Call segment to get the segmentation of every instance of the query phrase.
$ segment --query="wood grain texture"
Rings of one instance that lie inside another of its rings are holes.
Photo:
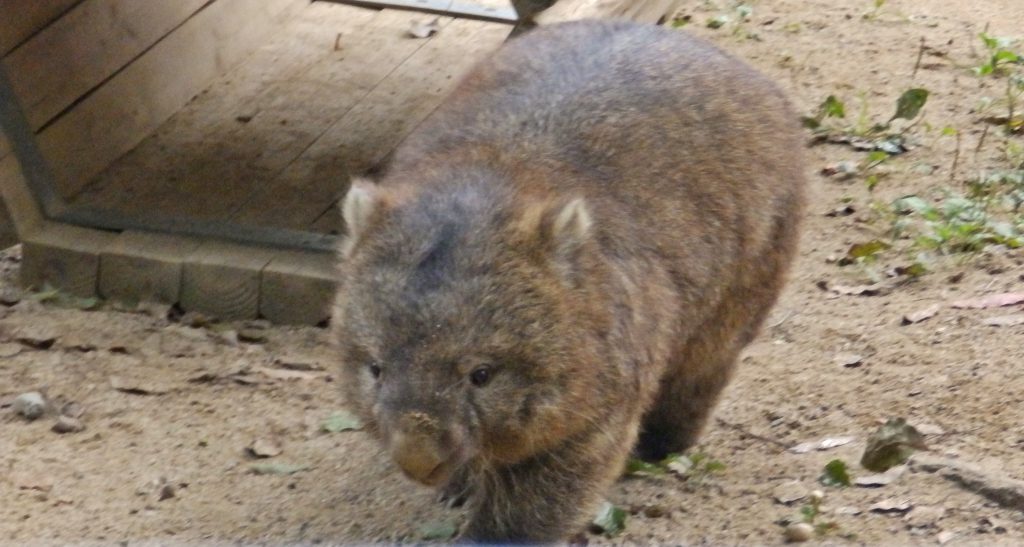
[[[158,43],[40,133],[39,145],[54,168],[59,193],[66,197],[73,194],[117,158],[132,148],[217,77],[244,59],[279,23],[282,15],[305,0],[217,0]]]
[[[86,0],[79,4],[13,51],[3,59],[15,93],[19,98],[32,130],[37,130],[71,104],[137,57],[202,7],[206,0],[147,1],[131,0]]]
[[[0,55],[5,55],[31,36],[59,17],[81,0],[0,0]]]
[[[204,243],[198,250],[187,257],[184,268],[180,302],[184,309],[199,311],[223,320],[249,319],[258,317],[260,306],[261,273],[273,257],[275,251],[220,242],[210,241]]]
[[[21,277],[22,284],[28,287],[40,288],[50,286],[77,296],[88,297],[97,295],[100,254],[117,236],[111,233],[55,223],[46,222],[37,230],[22,235],[22,254]]]
[[[109,246],[102,250],[100,258],[98,290],[101,297],[137,301],[156,301],[170,304],[177,303],[180,298],[185,259],[200,246],[201,240],[170,235],[139,232],[123,232],[116,237]]]
[[[296,324],[315,325],[323,323],[329,319],[336,286],[336,272],[334,255],[309,253],[290,252],[277,254],[262,272],[260,307],[260,315],[268,320],[281,324]]]

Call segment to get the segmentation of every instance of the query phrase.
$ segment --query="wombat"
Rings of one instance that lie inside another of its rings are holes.
[[[466,76],[446,101],[403,142],[379,181],[354,180],[341,206],[347,232],[340,249],[339,284],[334,326],[347,398],[407,477],[454,494],[469,489],[469,515],[461,539],[490,542],[557,542],[580,531],[632,453],[652,461],[686,449],[696,441],[743,348],[753,337],[776,299],[797,244],[804,190],[801,131],[784,95],[765,77],[706,42],[678,31],[626,22],[584,21],[541,27],[511,41]]]

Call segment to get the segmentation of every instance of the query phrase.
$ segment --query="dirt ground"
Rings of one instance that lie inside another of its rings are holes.
[[[821,283],[855,285],[869,282],[871,269],[834,263],[852,244],[879,237],[883,226],[871,220],[869,202],[959,183],[979,170],[999,166],[1007,138],[979,121],[978,101],[1000,93],[998,84],[970,73],[982,60],[981,30],[1008,37],[1021,32],[1024,6],[1019,0],[891,0],[870,18],[871,0],[779,0],[754,2],[750,20],[707,29],[706,20],[733,11],[731,5],[694,0],[681,11],[693,20],[686,30],[707,37],[772,75],[789,91],[801,112],[810,112],[830,93],[842,97],[853,111],[864,96],[869,118],[886,120],[903,90],[921,86],[932,92],[921,122],[912,129],[921,146],[886,163],[886,175],[871,195],[860,177],[845,181],[819,174],[822,168],[843,160],[861,161],[865,153],[840,144],[810,147],[807,166],[813,190],[801,253],[789,286],[761,336],[749,347],[699,450],[724,464],[724,469],[694,482],[665,477],[623,479],[609,494],[610,501],[632,512],[616,543],[781,544],[785,519],[795,519],[804,501],[784,506],[775,496],[794,491],[797,498],[819,488],[826,492],[819,522],[834,522],[837,528],[811,541],[830,544],[1024,544],[1024,504],[998,504],[942,476],[913,468],[885,487],[824,488],[817,482],[827,461],[842,458],[856,477],[870,474],[857,465],[869,434],[886,418],[901,416],[924,431],[932,455],[975,466],[993,475],[1024,477],[1024,325],[994,327],[984,319],[1024,312],[1021,305],[996,309],[954,309],[948,304],[959,299],[1024,290],[1024,252],[1000,250],[937,261],[930,273],[878,295],[840,295]],[[94,304],[21,294],[15,287],[19,251],[12,249],[0,261],[0,543],[151,542],[342,543],[423,539],[424,529],[462,516],[435,503],[435,495],[404,480],[362,431],[325,432],[321,425],[342,408],[325,330],[249,323],[203,326],[199,317],[178,318],[157,305],[119,312],[109,303],[94,311],[76,309]],[[42,389],[50,401],[51,413],[31,423],[12,412],[12,397]],[[60,434],[51,431],[58,409],[80,416],[85,431]],[[795,453],[789,447],[836,437],[854,437],[852,442],[832,449]],[[902,316],[938,305],[935,316],[904,327]],[[906,505],[885,514],[870,509],[884,500]],[[892,253],[874,268],[880,273],[904,259]],[[961,132],[960,154],[955,139],[938,134],[947,125]],[[847,202],[855,210],[849,216],[824,216]],[[257,460],[246,451],[258,440],[257,450],[277,456]],[[268,475],[253,472],[260,464],[276,464]],[[591,544],[608,541],[590,534]]]

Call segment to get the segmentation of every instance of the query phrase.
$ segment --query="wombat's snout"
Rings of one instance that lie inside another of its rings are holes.
[[[390,435],[390,451],[393,459],[406,475],[416,481],[429,486],[435,486],[445,483],[459,463],[451,434],[437,425],[436,420],[425,414],[415,412],[407,414],[400,419],[398,426]]]

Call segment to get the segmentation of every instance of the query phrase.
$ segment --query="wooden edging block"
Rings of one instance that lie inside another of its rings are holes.
[[[183,309],[198,311],[223,320],[252,319],[258,316],[260,305],[261,274],[265,266],[270,263],[277,251],[217,241],[207,241],[196,251],[188,256],[184,265],[181,293],[179,301]]]
[[[305,252],[281,252],[263,269],[260,303],[260,315],[274,323],[314,325],[322,324],[330,318],[332,304],[336,287],[336,259],[333,254]]]
[[[101,253],[99,271],[99,295],[103,297],[136,301],[156,301],[168,304],[176,303],[180,300],[185,258],[198,249],[202,240],[172,235],[138,232],[124,232],[115,238],[113,242]]]
[[[77,296],[87,297],[96,296],[101,252],[112,243],[117,234],[67,225],[47,222],[39,229],[22,236],[22,250],[21,279],[23,285],[39,289],[45,286],[51,286]]]

